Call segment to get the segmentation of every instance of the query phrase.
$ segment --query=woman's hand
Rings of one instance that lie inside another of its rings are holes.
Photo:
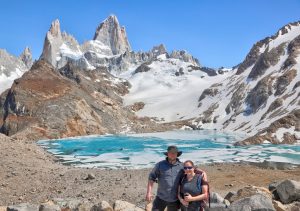
[[[189,202],[193,201],[193,197],[191,195],[187,193],[184,198],[185,201]]]
[[[149,192],[147,192],[146,197],[145,197],[147,202],[149,203],[150,202],[153,200],[153,195]]]
[[[180,200],[181,204],[187,207],[188,207],[189,203],[190,202],[188,202],[182,198],[178,199]]]

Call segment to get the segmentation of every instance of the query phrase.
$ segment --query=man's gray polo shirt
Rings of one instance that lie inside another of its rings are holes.
[[[157,163],[149,175],[149,180],[153,180],[154,182],[157,178],[158,182],[157,196],[161,199],[168,202],[173,202],[178,200],[177,196],[178,188],[179,183],[183,175],[183,164],[177,159],[176,163],[173,164],[169,163],[167,159]]]

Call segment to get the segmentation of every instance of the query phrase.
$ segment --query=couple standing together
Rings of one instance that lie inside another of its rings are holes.
[[[204,205],[208,198],[209,197],[208,188],[207,176],[205,172],[199,169],[195,168],[194,163],[189,160],[185,161],[184,163],[180,162],[178,158],[182,153],[176,146],[169,146],[167,150],[164,154],[167,156],[165,160],[158,162],[152,170],[149,175],[149,179],[147,189],[146,199],[149,203],[153,199],[152,192],[154,182],[158,182],[157,194],[153,202],[153,206],[152,211],[164,211],[167,206],[167,211],[177,211],[180,207],[182,211],[199,211],[203,210]]]

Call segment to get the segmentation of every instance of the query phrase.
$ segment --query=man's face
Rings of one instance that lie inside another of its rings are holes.
[[[177,156],[177,152],[168,152],[168,159],[172,161],[175,160],[176,160]]]

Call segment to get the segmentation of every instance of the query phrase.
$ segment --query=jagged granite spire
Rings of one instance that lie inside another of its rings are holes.
[[[71,59],[76,60],[80,58],[82,53],[81,53],[79,44],[75,38],[71,35],[70,35],[65,32],[61,32],[59,19],[58,21],[56,18],[56,20],[52,22],[49,30],[46,35],[44,43],[43,51],[41,57],[41,59],[43,59],[54,66],[55,68],[59,68],[63,66]]]
[[[56,20],[52,22],[49,30],[46,35],[44,43],[43,51],[41,57],[41,59],[44,59],[55,67],[56,67],[56,53],[58,52],[59,48],[62,44],[63,43],[62,36],[60,28],[60,23],[58,19],[56,19]]]
[[[125,27],[121,27],[116,16],[115,15],[111,15],[100,24],[97,29],[94,36],[94,40],[97,40],[110,47],[114,55],[123,53],[127,51],[131,51],[131,48],[127,38]]]
[[[32,60],[32,55],[31,51],[29,47],[26,47],[20,56],[20,58],[24,63],[28,69],[30,69],[33,63]]]

